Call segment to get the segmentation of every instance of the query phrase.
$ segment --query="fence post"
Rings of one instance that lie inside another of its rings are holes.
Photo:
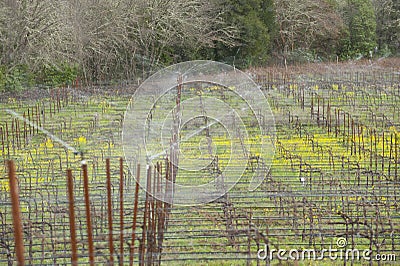
[[[73,186],[73,181],[72,172],[69,168],[67,171],[67,187],[68,191],[69,207],[69,221],[70,225],[71,245],[71,253],[72,251],[71,258],[71,264],[74,265],[78,265],[77,246],[76,238],[75,219],[74,205]]]
[[[15,249],[17,259],[17,263],[21,266],[25,264],[24,253],[23,234],[23,230],[22,226],[20,213],[19,194],[18,184],[16,174],[15,165],[13,161],[9,159],[8,164],[9,176],[9,180],[11,199],[12,207],[13,225],[14,229]]]
[[[120,265],[123,265],[124,245],[124,208],[123,204],[124,196],[123,192],[124,186],[124,181],[123,162],[123,158],[120,158],[119,163],[120,182],[119,186],[120,206],[120,255],[119,259]]]
[[[140,173],[140,164],[137,164],[136,181],[135,192],[134,211],[133,223],[132,230],[132,240],[130,252],[130,266],[133,266],[134,258],[134,248],[136,233],[137,212],[138,206],[139,187]]]
[[[89,257],[89,259],[90,265],[94,266],[94,253],[93,240],[93,236],[91,218],[90,204],[89,193],[89,186],[88,177],[87,164],[84,162],[82,165],[84,184],[84,193],[86,212],[87,231],[88,237]]]
[[[110,260],[110,265],[114,264],[114,255],[113,234],[112,213],[113,210],[112,207],[111,182],[110,165],[110,160],[108,157],[106,160],[106,175],[107,181],[106,179],[107,191],[107,203],[108,211],[107,209],[108,215],[108,220],[109,240]]]

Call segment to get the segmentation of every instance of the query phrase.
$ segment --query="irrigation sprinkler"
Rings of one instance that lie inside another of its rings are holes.
[[[175,181],[179,171],[192,171],[204,166],[202,160],[185,160],[182,156],[182,143],[190,141],[205,132],[220,130],[219,134],[223,134],[223,129],[236,143],[230,146],[230,162],[223,174],[228,191],[240,179],[246,167],[249,154],[247,144],[249,137],[248,128],[252,127],[256,132],[251,133],[262,136],[258,142],[261,152],[263,149],[269,158],[265,160],[267,169],[273,155],[273,148],[272,141],[275,135],[273,116],[264,95],[256,84],[244,73],[230,66],[210,61],[192,61],[171,66],[160,71],[145,81],[136,91],[129,104],[125,115],[122,139],[126,158],[139,158],[141,165],[150,164],[154,166],[156,162],[167,156],[172,164],[170,178],[173,183],[165,185],[170,189],[167,195],[157,195],[162,200],[166,201],[170,204],[185,204],[189,205],[206,203],[216,199],[226,192],[216,189],[215,180],[202,186],[184,186]],[[262,181],[263,177],[254,175],[249,184],[249,190],[254,190]],[[198,117],[202,117],[207,123],[199,127],[190,124]],[[211,143],[211,138],[208,137],[208,150],[212,152]],[[145,179],[140,185],[145,188]],[[168,101],[169,97],[175,101]],[[140,157],[136,155],[146,153]],[[182,129],[188,127],[187,131]]]
[[[67,143],[56,136],[52,134],[47,130],[37,124],[30,121],[16,112],[9,109],[6,109],[5,111],[15,117],[24,122],[29,124],[32,127],[40,131],[54,141],[57,142],[67,149],[71,151],[76,155],[81,154],[79,151]]]

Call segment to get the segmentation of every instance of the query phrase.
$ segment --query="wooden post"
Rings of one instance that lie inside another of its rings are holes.
[[[110,164],[110,160],[108,157],[106,160],[106,175],[107,181],[106,179],[107,187],[107,201],[108,211],[107,209],[108,215],[108,220],[109,240],[110,261],[111,266],[112,265],[114,264],[114,255],[113,234],[112,213],[113,212],[112,203],[111,183]]]
[[[384,168],[385,162],[384,163],[385,159],[385,133],[383,130],[382,137],[382,160],[381,164],[382,170],[382,174],[384,174],[384,170],[385,166]]]
[[[119,261],[120,265],[123,265],[124,242],[124,231],[123,233],[124,227],[124,209],[123,204],[124,196],[123,192],[124,186],[124,179],[123,164],[123,160],[121,157],[119,161],[120,183],[119,187],[120,201],[120,254]]]
[[[84,163],[82,164],[84,187],[84,195],[86,211],[87,232],[88,236],[89,255],[89,259],[90,265],[94,266],[94,255],[93,236],[91,218],[90,204],[89,191],[88,173],[87,169],[87,165],[88,164]]]
[[[140,253],[140,260],[139,264],[144,266],[145,258],[146,247],[147,227],[147,222],[149,210],[149,196],[150,192],[149,191],[151,187],[151,174],[152,170],[150,165],[147,165],[147,176],[146,191],[145,204],[145,208],[143,216],[143,220],[142,237],[141,242],[142,240],[142,247]]]
[[[397,182],[398,176],[398,136],[396,132],[394,135],[395,136],[394,139],[395,144],[394,142],[395,161],[395,179]]]
[[[68,190],[69,208],[69,222],[70,226],[71,244],[71,264],[74,265],[78,265],[77,246],[76,238],[75,219],[74,205],[73,186],[73,179],[72,172],[69,168],[67,171],[67,186]]]
[[[135,193],[134,212],[133,220],[132,233],[132,240],[130,252],[130,266],[133,266],[134,256],[134,247],[136,235],[136,228],[137,216],[138,202],[139,190],[140,170],[140,164],[137,164],[136,179]]]
[[[21,266],[25,264],[24,252],[23,235],[23,230],[21,220],[20,212],[19,191],[14,161],[10,160],[8,161],[9,179],[10,192],[11,196],[12,210],[13,223],[14,231],[15,249],[17,260],[18,265]]]
[[[5,147],[4,138],[3,127],[0,127],[0,135],[2,147],[2,154],[3,158],[7,157],[5,155]]]

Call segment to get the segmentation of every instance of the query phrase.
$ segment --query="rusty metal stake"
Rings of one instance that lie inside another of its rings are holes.
[[[94,265],[94,255],[93,236],[91,218],[90,204],[89,191],[88,172],[86,163],[83,163],[82,166],[84,182],[84,193],[86,212],[86,217],[87,227],[88,239],[89,255],[89,259],[90,265]]]
[[[70,225],[71,245],[71,253],[72,251],[71,260],[71,264],[74,265],[78,265],[77,246],[76,238],[75,219],[74,205],[73,184],[73,179],[72,172],[69,168],[67,171],[67,186],[68,190],[69,208],[69,221]]]
[[[114,256],[113,234],[112,213],[113,209],[112,208],[112,202],[111,187],[111,183],[110,164],[110,160],[108,157],[106,160],[106,166],[107,186],[107,193],[108,213],[108,219],[109,239],[110,261],[110,265],[114,265],[114,259],[113,254]]]
[[[13,161],[9,159],[8,163],[9,177],[10,192],[11,196],[12,208],[13,222],[14,230],[15,248],[18,265],[21,266],[25,264],[24,252],[23,235],[23,231],[20,214],[19,193],[18,184],[16,174],[15,165]]]
[[[135,192],[134,211],[133,223],[132,230],[132,240],[130,252],[130,266],[133,266],[134,256],[134,248],[136,233],[137,212],[138,206],[139,187],[140,173],[140,164],[137,164],[136,181]]]
[[[120,176],[120,183],[119,187],[120,197],[120,251],[119,264],[122,265],[123,265],[124,241],[124,213],[123,215],[124,210],[123,203],[124,197],[123,193],[124,185],[124,181],[123,162],[123,158],[120,158],[119,162]]]
[[[139,265],[144,265],[145,263],[146,242],[147,225],[147,221],[149,209],[149,193],[151,186],[150,182],[151,178],[151,166],[147,164],[147,178],[146,191],[145,204],[145,208],[143,216],[143,220],[142,237],[141,241],[142,241],[141,245],[140,256]]]

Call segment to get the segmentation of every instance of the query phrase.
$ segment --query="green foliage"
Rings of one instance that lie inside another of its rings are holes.
[[[307,50],[301,49],[297,49],[295,50],[290,52],[286,54],[286,58],[288,63],[305,63],[316,62],[320,62],[323,60],[322,59],[317,51],[309,49]]]
[[[245,67],[251,65],[256,65],[265,62],[271,53],[271,41],[274,36],[274,14],[273,1],[249,0],[251,1],[235,0],[228,0],[229,10],[227,13],[225,18],[231,25],[235,25],[239,30],[239,35],[238,40],[240,44],[232,48],[221,45],[216,48],[216,59],[224,61]]]
[[[346,37],[342,39],[341,56],[344,58],[353,58],[357,56],[368,56],[371,50],[372,52],[377,45],[376,40],[376,20],[374,10],[371,1],[359,0],[349,0],[344,12],[345,20],[347,23],[347,28]]]
[[[4,90],[5,86],[6,78],[5,68],[6,67],[2,66],[0,68],[0,92]]]
[[[33,81],[33,77],[31,73],[29,71],[27,66],[25,65],[18,65],[14,67],[10,68],[5,67],[4,65],[0,67],[0,91],[15,91],[23,89],[25,87],[32,85]]]
[[[38,78],[37,82],[40,84],[43,84],[47,86],[54,87],[72,83],[76,78],[78,74],[78,66],[76,65],[66,63],[62,63],[58,65],[44,65],[40,72],[38,74]]]
[[[0,69],[0,91],[16,91],[39,84],[50,87],[54,87],[63,85],[68,84],[75,80],[79,73],[79,69],[77,65],[70,64],[66,63],[62,63],[58,65],[44,65],[40,70],[35,72],[29,69],[28,65],[18,65],[13,67],[1,66]]]

